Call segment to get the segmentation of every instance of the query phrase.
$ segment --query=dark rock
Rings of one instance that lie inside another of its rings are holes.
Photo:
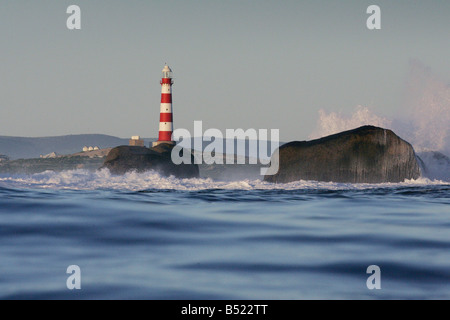
[[[183,164],[177,165],[172,162],[171,153],[174,146],[167,144],[161,144],[152,148],[132,146],[120,146],[112,149],[107,156],[102,168],[107,168],[114,174],[124,174],[130,171],[144,172],[147,171],[154,170],[161,174],[161,175],[168,176],[172,175],[179,178],[194,178],[199,177],[199,170],[198,165],[194,164],[193,154],[192,156],[191,154],[192,164]],[[182,152],[191,152],[185,149],[184,148]]]
[[[265,177],[265,181],[277,183],[286,183],[300,180],[331,181],[336,182],[365,183],[401,182],[407,179],[417,179],[420,175],[420,171],[413,148],[409,143],[403,140],[390,130],[369,126],[359,128],[311,141],[291,142],[279,147],[279,170],[277,174]]]

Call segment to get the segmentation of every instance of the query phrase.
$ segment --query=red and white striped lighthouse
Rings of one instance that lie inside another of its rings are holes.
[[[160,83],[161,85],[161,98],[160,113],[159,136],[158,141],[153,143],[153,147],[163,143],[175,145],[176,143],[172,141],[173,125],[172,102],[172,87],[173,83],[172,74],[172,70],[166,64],[162,72],[163,75]]]

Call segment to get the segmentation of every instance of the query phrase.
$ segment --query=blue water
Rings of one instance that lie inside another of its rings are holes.
[[[47,173],[31,176],[0,176],[0,299],[283,299],[450,299],[450,183],[434,181],[411,181],[400,184],[366,185],[302,182],[276,186],[259,181],[216,182],[201,179],[181,180],[160,177],[154,174],[132,174],[122,177],[114,177],[105,172],[90,173],[81,170],[63,173]],[[81,290],[68,290],[66,268],[77,264],[81,269]],[[366,268],[377,264],[381,270],[381,290],[368,290]]]

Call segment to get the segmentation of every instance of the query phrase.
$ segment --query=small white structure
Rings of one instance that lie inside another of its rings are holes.
[[[40,158],[45,159],[50,159],[57,158],[57,156],[58,156],[56,152],[51,152],[53,153],[50,153],[46,155],[40,155]]]
[[[97,151],[101,149],[97,146],[93,147],[92,146],[88,147],[86,145],[83,149],[83,152]]]
[[[132,136],[130,140],[129,141],[129,145],[132,146],[137,146],[144,147],[144,140],[139,136]]]

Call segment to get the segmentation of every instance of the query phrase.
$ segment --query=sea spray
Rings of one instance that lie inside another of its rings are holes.
[[[319,119],[317,123],[317,127],[309,137],[311,139],[316,139],[360,127],[366,125],[370,125],[380,127],[387,129],[391,129],[391,121],[388,119],[377,115],[372,112],[369,107],[360,105],[355,108],[354,113],[349,117],[347,117],[341,113],[333,112],[327,113],[324,109],[319,110]]]
[[[398,112],[397,120],[397,124],[403,122],[406,126],[410,128],[408,136],[417,151],[440,151],[450,155],[450,87],[449,83],[435,74],[428,68],[418,61],[415,60],[410,62],[410,69],[406,89],[405,101],[402,107]],[[405,125],[401,127],[397,126],[400,131],[405,128]]]
[[[404,101],[397,111],[396,116],[390,119],[377,114],[370,108],[366,106],[357,106],[351,115],[345,115],[341,113],[319,110],[319,117],[316,128],[310,136],[311,140],[343,131],[350,130],[363,125],[373,125],[393,130],[398,135],[412,144],[417,152],[430,151],[437,151],[450,155],[450,85],[419,62],[414,60],[410,62],[410,69],[405,86],[405,96]]]

